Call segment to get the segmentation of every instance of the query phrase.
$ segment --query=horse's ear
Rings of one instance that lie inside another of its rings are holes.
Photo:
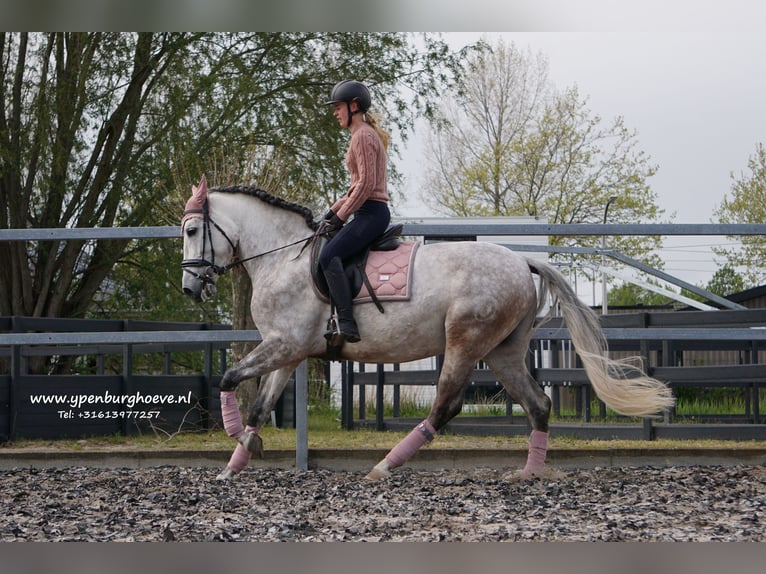
[[[205,203],[208,194],[208,190],[206,176],[203,174],[200,181],[199,186],[192,185],[192,197],[188,200],[186,208],[187,210],[196,208],[197,209],[201,209]]]
[[[192,186],[192,193],[193,197],[198,198],[204,199],[204,196],[207,195],[208,191],[207,185],[206,178],[205,174],[202,174],[199,186]]]
[[[208,192],[207,184],[205,175],[203,174],[201,178],[199,186],[192,185],[192,196],[187,201],[182,222],[182,227],[188,218],[195,214],[204,213]]]

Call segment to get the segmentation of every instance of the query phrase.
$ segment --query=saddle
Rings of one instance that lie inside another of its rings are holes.
[[[362,290],[362,286],[366,286],[371,298],[381,312],[383,312],[382,307],[376,297],[365,270],[370,251],[394,251],[400,246],[403,223],[391,226],[371,244],[364,251],[344,262],[344,269],[351,288],[352,297],[356,298]],[[329,239],[325,236],[318,236],[311,244],[311,274],[313,286],[317,294],[324,299],[329,299],[329,291],[328,286],[319,264],[319,255]]]

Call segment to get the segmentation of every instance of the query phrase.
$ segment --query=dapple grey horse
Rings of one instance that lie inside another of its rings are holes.
[[[519,476],[530,477],[544,475],[551,402],[524,365],[530,338],[550,295],[557,301],[575,346],[598,397],[617,412],[633,416],[653,414],[672,406],[674,400],[668,386],[607,356],[605,340],[596,315],[579,300],[563,276],[551,265],[522,256],[502,246],[481,242],[445,242],[421,246],[413,263],[411,295],[408,301],[388,302],[383,315],[372,304],[355,305],[355,315],[363,338],[359,342],[342,346],[341,359],[371,363],[400,363],[443,354],[443,363],[431,412],[368,473],[370,481],[387,476],[390,470],[401,465],[461,411],[463,395],[475,364],[484,359],[514,401],[524,408],[532,427],[526,464]],[[253,453],[262,453],[262,441],[257,431],[265,424],[291,373],[308,357],[325,357],[327,351],[325,333],[330,306],[316,295],[310,277],[309,249],[304,249],[318,227],[310,210],[251,187],[208,188],[204,177],[187,203],[183,221],[183,291],[198,301],[214,295],[217,278],[232,265],[243,265],[252,280],[251,314],[263,340],[249,354],[225,372],[220,385],[224,428],[238,442],[231,460],[218,479],[229,479],[245,466]],[[253,377],[263,377],[245,425],[238,414],[234,392],[240,382]],[[532,275],[540,277],[538,288]]]

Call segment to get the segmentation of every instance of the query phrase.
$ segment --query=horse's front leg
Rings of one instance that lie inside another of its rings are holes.
[[[243,426],[236,400],[233,391],[221,391],[222,411],[225,429],[229,435],[237,439],[238,443],[226,467],[218,476],[219,481],[229,479],[245,468],[253,454],[263,458],[263,441],[259,434],[260,429],[265,425],[275,404],[282,393],[290,376],[298,366],[292,365],[268,374],[262,378],[258,390],[257,395],[247,422],[247,426]]]
[[[288,345],[273,341],[269,342],[265,341],[225,373],[221,383],[221,405],[224,427],[228,435],[234,438],[239,442],[226,468],[217,478],[228,479],[242,470],[247,465],[253,453],[262,456],[263,451],[262,440],[258,433],[269,417],[272,409],[282,392],[290,375],[295,369],[302,359],[291,358]],[[234,391],[241,381],[265,374],[259,386],[255,402],[246,427],[242,423]]]
[[[261,342],[249,353],[224,373],[220,385],[221,391],[234,391],[243,380],[258,377],[292,364],[297,364],[309,354],[297,343],[276,337],[272,337]]]

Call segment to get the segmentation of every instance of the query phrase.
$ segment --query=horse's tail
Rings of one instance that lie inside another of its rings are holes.
[[[606,340],[596,314],[588,307],[581,302],[562,274],[549,264],[527,258],[527,262],[531,270],[540,277],[540,288],[538,306],[538,312],[543,309],[549,292],[558,300],[567,327],[576,350],[580,357],[593,387],[601,400],[614,410],[625,415],[636,416],[653,414],[673,406],[675,402],[669,387],[659,380],[647,376],[641,368],[631,364],[625,360],[613,360],[608,357]]]

